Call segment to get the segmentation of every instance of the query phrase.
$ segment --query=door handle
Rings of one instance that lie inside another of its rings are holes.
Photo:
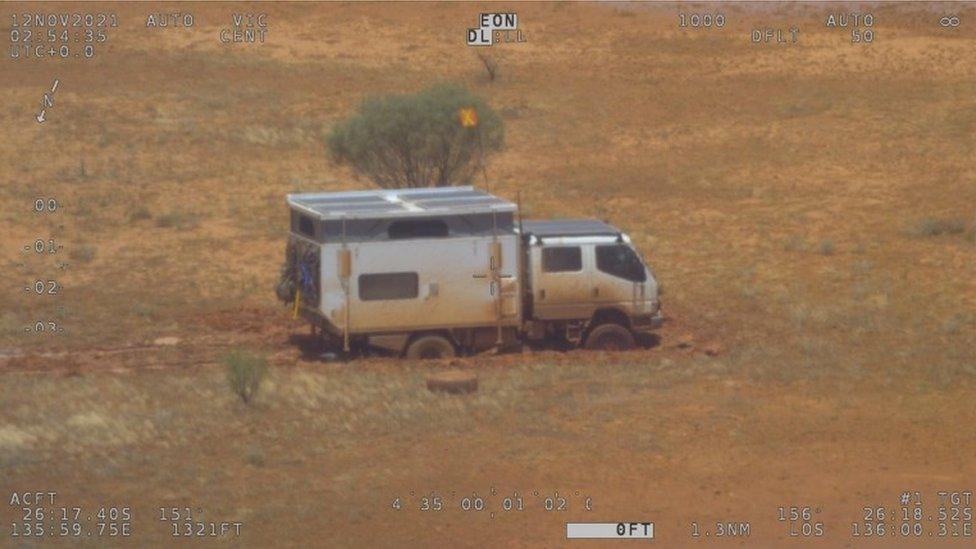
[[[540,289],[539,296],[540,301],[545,299],[546,294],[545,289]]]

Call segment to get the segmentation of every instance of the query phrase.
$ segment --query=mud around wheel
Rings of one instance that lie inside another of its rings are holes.
[[[417,338],[410,343],[405,353],[405,357],[409,359],[436,359],[453,358],[456,354],[453,344],[449,340],[442,336],[438,335],[426,335]]]
[[[477,390],[478,384],[478,377],[473,373],[460,370],[449,370],[431,374],[427,376],[426,382],[428,390],[435,392],[440,391],[454,394],[471,393]]]
[[[590,332],[587,337],[584,346],[586,349],[595,350],[620,351],[633,349],[635,345],[635,341],[632,333],[626,328],[618,324],[601,324]]]

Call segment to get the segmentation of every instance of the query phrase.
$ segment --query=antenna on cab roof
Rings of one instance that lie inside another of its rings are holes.
[[[516,197],[517,210],[518,218],[519,229],[520,239],[525,237],[522,220],[523,219],[522,210],[521,194],[520,190],[517,190]]]

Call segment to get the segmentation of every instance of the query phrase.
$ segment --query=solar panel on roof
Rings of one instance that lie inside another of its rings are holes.
[[[436,207],[455,206],[461,206],[469,204],[482,204],[487,202],[496,203],[504,203],[495,197],[489,196],[474,196],[465,198],[449,197],[441,197],[423,200],[411,200],[410,202],[418,206],[432,206]]]
[[[340,204],[355,203],[361,203],[378,204],[389,203],[382,196],[350,196],[346,197],[338,196],[327,196],[317,195],[303,199],[304,202],[309,204],[320,203]]]
[[[381,211],[386,212],[404,210],[404,207],[400,204],[391,203],[381,204],[331,204],[326,203],[322,204],[315,204],[310,208],[316,211],[323,213],[350,211]]]
[[[470,187],[451,187],[449,188],[384,190],[325,193],[305,193],[288,195],[287,201],[292,207],[316,215],[322,219],[334,219],[345,217],[363,219],[385,217],[402,217],[419,216],[435,211],[440,215],[450,211],[455,211],[460,214],[500,212],[513,212],[517,209],[514,203]]]
[[[481,192],[472,190],[468,191],[462,190],[460,191],[451,190],[449,191],[418,191],[403,193],[404,197],[412,201],[439,198],[475,197],[476,196],[491,196]]]

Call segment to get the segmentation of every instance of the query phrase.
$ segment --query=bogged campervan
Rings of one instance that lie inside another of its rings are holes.
[[[326,337],[345,348],[371,346],[393,351],[411,358],[445,357],[521,342],[556,337],[592,349],[626,349],[633,346],[635,333],[660,327],[661,320],[658,282],[626,234],[597,220],[520,220],[515,203],[470,187],[291,194],[286,199],[291,212],[291,231],[278,296]]]

